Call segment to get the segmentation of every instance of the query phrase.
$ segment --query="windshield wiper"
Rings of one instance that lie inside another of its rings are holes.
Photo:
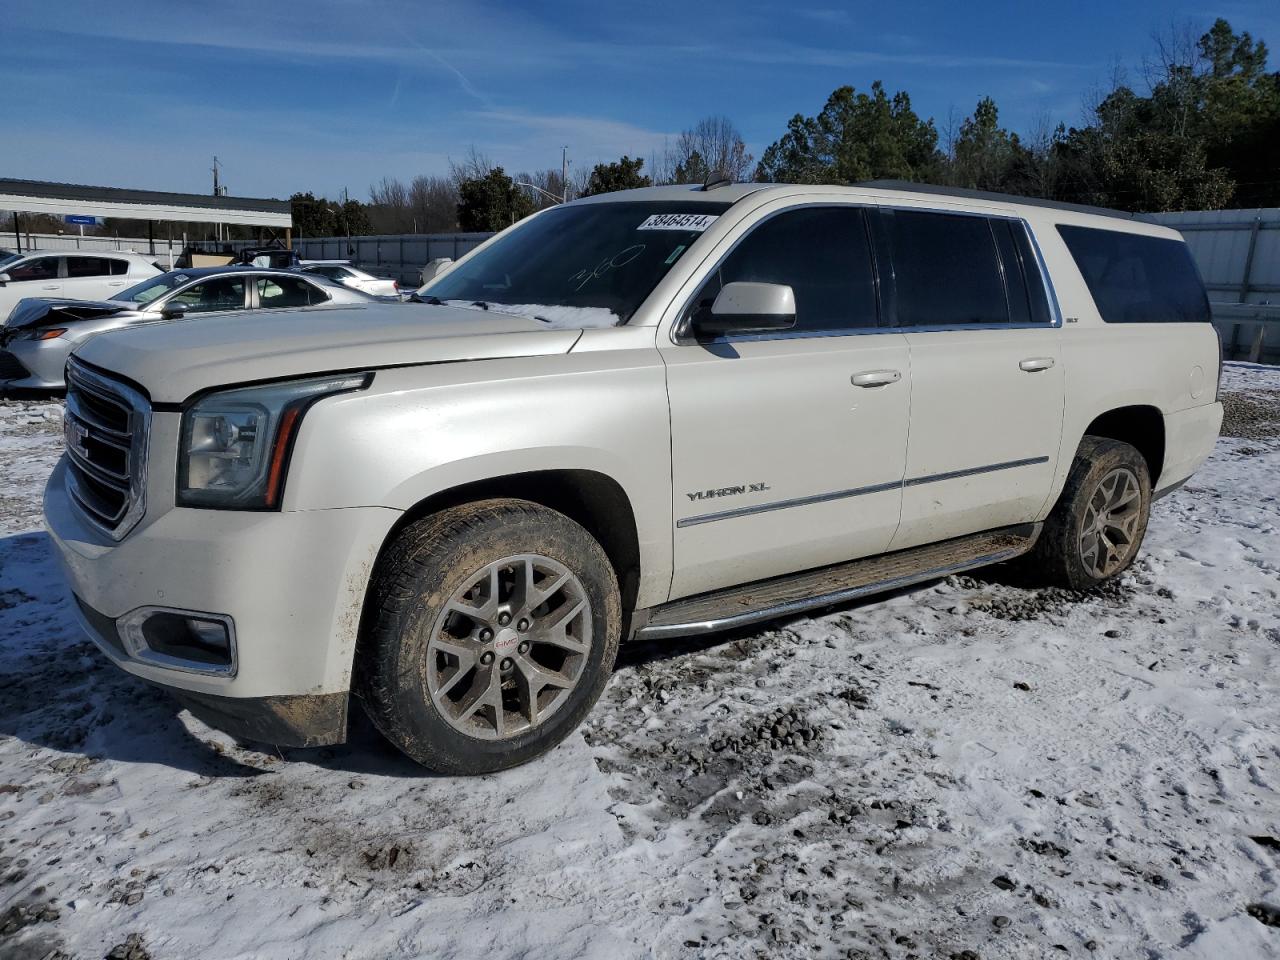
[[[429,295],[425,297],[417,297],[417,301],[431,305],[444,305],[444,302],[439,298],[433,295]]]
[[[471,306],[479,307],[486,311],[490,310],[490,306],[487,302],[480,300],[471,302]]]

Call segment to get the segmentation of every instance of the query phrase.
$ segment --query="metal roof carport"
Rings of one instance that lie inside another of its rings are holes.
[[[75,215],[124,218],[149,221],[179,221],[258,226],[285,230],[287,245],[291,245],[292,219],[290,201],[195,194],[188,194],[0,178],[0,210],[14,210],[14,229],[20,246],[19,212],[48,214],[58,216]]]
[[[1280,208],[1257,208],[1147,214],[1144,218],[1182,231],[1207,288],[1214,319],[1223,337],[1225,358],[1280,363]]]

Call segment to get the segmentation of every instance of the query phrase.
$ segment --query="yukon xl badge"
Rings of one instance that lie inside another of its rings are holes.
[[[765,482],[742,485],[738,485],[687,493],[686,496],[692,501],[696,501],[739,495],[749,492],[761,492],[771,489]]]

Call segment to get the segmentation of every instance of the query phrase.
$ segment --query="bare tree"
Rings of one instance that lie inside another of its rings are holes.
[[[522,186],[531,196],[535,209],[541,209],[558,203],[551,197],[562,198],[566,196],[565,185],[562,179],[560,170],[548,168],[540,171],[518,173],[513,178],[518,184],[531,184],[534,189]]]
[[[692,127],[681,132],[674,144],[665,148],[661,158],[655,157],[652,166],[655,183],[686,182],[701,182],[709,172],[724,171],[734,182],[749,179],[754,157],[747,152],[745,143],[735,125],[726,116],[710,116],[700,120]]]
[[[409,232],[412,216],[410,210],[409,191],[401,181],[393,177],[384,176],[380,181],[370,187],[370,208],[369,212],[372,228],[376,234],[395,234]]]
[[[956,155],[956,146],[960,133],[961,125],[964,118],[953,103],[949,108],[946,120],[943,125],[941,132],[941,137],[943,152],[949,162],[954,163]]]
[[[413,218],[412,230],[416,233],[449,232],[457,229],[458,190],[451,177],[418,175],[409,185],[409,207]]]
[[[464,181],[483,179],[493,171],[494,165],[487,155],[480,152],[473,143],[468,149],[467,153],[461,161],[450,160],[450,177],[456,186],[460,186]]]
[[[1191,21],[1170,22],[1166,29],[1152,35],[1155,55],[1144,60],[1144,74],[1148,93],[1164,90],[1164,111],[1169,118],[1171,130],[1178,136],[1185,136],[1198,103],[1198,75],[1205,70],[1200,53],[1197,31]]]

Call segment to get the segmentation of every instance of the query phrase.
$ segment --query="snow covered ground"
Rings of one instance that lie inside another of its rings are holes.
[[[0,407],[0,958],[594,957],[1249,958],[1280,955],[1280,371],[1235,363],[1227,371],[1230,433],[1190,485],[1156,505],[1142,560],[1115,588],[1090,596],[1024,590],[989,576],[949,580],[831,613],[728,637],[630,648],[588,725],[545,760],[495,777],[461,780],[425,776],[359,721],[348,747],[278,752],[241,747],[178,710],[165,696],[110,667],[76,631],[39,517],[39,489],[58,452],[58,403],[6,401]]]

